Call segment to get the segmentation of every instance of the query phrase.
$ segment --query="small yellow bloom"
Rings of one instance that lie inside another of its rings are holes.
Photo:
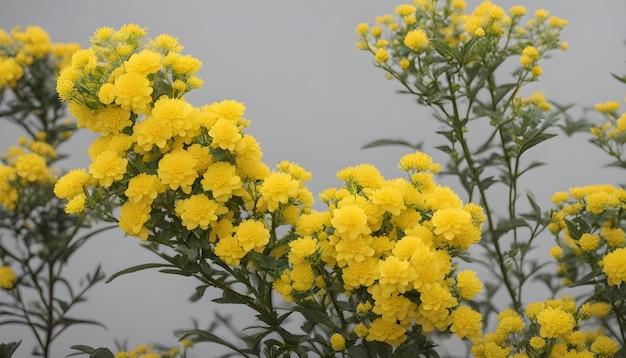
[[[358,34],[362,35],[366,35],[367,34],[369,30],[369,26],[365,23],[361,23],[356,26],[355,30]]]
[[[379,63],[383,63],[387,61],[389,57],[389,55],[387,51],[383,48],[378,48],[375,52],[375,61]]]
[[[430,43],[427,35],[425,31],[421,29],[417,30],[412,30],[405,36],[404,43],[406,46],[416,52],[422,52],[428,47]]]
[[[83,212],[85,205],[86,198],[85,194],[81,193],[80,193],[69,200],[64,209],[65,213],[70,214],[78,214],[82,212]]]
[[[339,333],[335,333],[331,336],[330,340],[332,348],[336,351],[341,351],[345,349],[345,338]]]
[[[0,288],[6,289],[10,289],[13,288],[15,281],[16,283],[17,278],[16,274],[13,271],[9,266],[4,266],[0,267]]]
[[[601,263],[603,270],[607,277],[607,283],[611,286],[615,286],[619,285],[626,280],[626,248],[619,248],[606,255],[603,259]]]
[[[531,74],[535,77],[537,77],[541,75],[542,73],[542,68],[540,66],[536,65],[531,68]]]

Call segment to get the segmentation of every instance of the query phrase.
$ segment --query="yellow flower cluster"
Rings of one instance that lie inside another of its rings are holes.
[[[2,163],[0,163],[0,206],[9,211],[14,211],[20,197],[29,186],[43,186],[52,184],[55,180],[53,172],[48,166],[49,162],[56,158],[56,151],[50,145],[45,142],[35,140],[33,141],[22,137],[19,141],[21,145],[9,147],[8,151],[4,156]]]
[[[442,167],[422,152],[405,155],[400,161],[399,168],[408,173],[409,179],[385,179],[374,166],[363,164],[341,170],[337,175],[344,183],[343,189],[329,188],[320,195],[329,208],[323,212],[316,211],[301,216],[296,223],[296,233],[300,238],[289,242],[288,255],[290,266],[274,283],[274,288],[288,301],[310,300],[317,297],[322,304],[328,303],[329,296],[345,295],[349,297],[357,297],[360,303],[355,312],[355,335],[368,341],[378,341],[398,346],[407,339],[407,330],[416,325],[424,332],[452,330],[459,338],[477,338],[480,334],[482,315],[471,308],[460,304],[460,300],[470,300],[482,290],[482,285],[473,271],[468,270],[457,273],[452,258],[480,240],[482,224],[485,218],[481,208],[474,204],[463,204],[459,197],[447,187],[436,184],[431,177]],[[334,293],[333,287],[341,290]]]
[[[35,64],[35,62],[45,62],[51,60],[56,67],[56,71],[58,71],[67,65],[70,57],[76,51],[80,49],[79,45],[74,43],[66,44],[61,43],[57,44],[52,44],[47,32],[38,26],[29,26],[24,29],[18,26],[16,26],[8,32],[0,28],[0,88],[7,86],[14,87],[21,78],[29,74],[29,67]]]
[[[493,50],[508,55],[515,54],[520,55],[520,62],[525,72],[537,77],[542,74],[542,68],[536,63],[546,51],[557,48],[565,49],[568,45],[559,43],[559,34],[566,24],[566,20],[550,15],[544,10],[536,11],[533,18],[522,24],[522,17],[527,13],[523,6],[513,6],[508,13],[501,7],[489,1],[483,1],[470,11],[466,11],[467,5],[464,0],[441,2],[417,1],[413,4],[403,4],[396,7],[395,16],[390,14],[376,18],[376,25],[371,27],[365,23],[358,24],[355,29],[361,40],[355,43],[358,49],[370,51],[374,56],[377,64],[400,77],[405,77],[410,73],[421,77],[437,51],[449,61],[453,55],[453,51],[445,50],[433,41],[443,43],[451,47],[461,48],[471,41],[477,41],[471,62],[478,63],[481,57],[490,57]],[[506,49],[497,48],[501,39],[506,39]],[[467,61],[463,65],[472,66]]]
[[[580,326],[592,317],[603,318],[610,310],[607,303],[586,303],[578,308],[574,300],[570,295],[557,299],[531,303],[526,306],[525,317],[509,309],[497,314],[498,322],[495,331],[485,334],[482,339],[474,342],[472,352],[477,358],[508,357],[576,357],[580,356],[589,357],[613,357],[619,349],[618,343],[605,335],[600,331],[584,330]],[[527,323],[532,327],[530,337],[524,336]]]
[[[552,201],[555,206],[551,214],[552,220],[549,226],[550,230],[556,235],[559,250],[553,256],[561,264],[560,272],[566,279],[568,283],[577,280],[600,266],[609,286],[618,286],[626,280],[626,234],[623,229],[624,223],[623,212],[626,207],[626,192],[623,188],[610,185],[588,185],[588,186],[570,188],[569,192],[558,192],[553,195]]]
[[[624,159],[620,157],[623,155],[623,147],[626,142],[626,112],[620,113],[620,103],[616,101],[609,101],[602,103],[597,103],[595,106],[595,110],[603,117],[603,123],[596,125],[591,128],[591,132],[596,138],[602,146],[606,148],[610,155],[617,155],[619,159]],[[626,101],[626,96],[623,100]]]
[[[245,105],[233,100],[226,100],[199,107],[193,106],[183,98],[187,92],[202,85],[202,81],[195,76],[201,65],[200,61],[190,56],[181,54],[182,47],[174,37],[162,34],[150,40],[145,38],[146,30],[132,23],[115,30],[107,27],[98,29],[91,39],[93,47],[76,52],[70,64],[60,75],[57,88],[61,98],[69,101],[69,110],[76,117],[78,126],[87,128],[100,135],[89,147],[88,153],[92,161],[88,169],[74,169],[60,179],[55,188],[55,195],[69,200],[68,210],[79,212],[79,204],[92,208],[112,201],[120,203],[118,225],[127,234],[145,240],[165,241],[172,237],[192,235],[211,244],[215,254],[227,264],[235,266],[250,252],[263,252],[270,241],[271,231],[277,226],[295,222],[298,215],[312,205],[313,197],[303,183],[310,179],[310,174],[296,164],[282,161],[274,172],[263,162],[260,146],[253,136],[242,132],[250,123],[244,117]]]

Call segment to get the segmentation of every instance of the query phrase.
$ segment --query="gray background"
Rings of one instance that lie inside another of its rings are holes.
[[[340,185],[333,175],[343,167],[366,162],[375,164],[387,178],[403,175],[396,168],[399,157],[407,151],[403,147],[360,150],[363,144],[382,137],[401,138],[414,142],[425,140],[425,150],[441,163],[446,159],[433,147],[442,142],[435,134],[437,126],[429,111],[416,105],[412,97],[396,94],[400,84],[385,79],[384,73],[371,65],[372,55],[355,50],[353,43],[357,38],[353,28],[360,22],[374,23],[374,16],[392,13],[399,1],[340,0],[336,1],[211,1],[187,0],[177,1],[148,0],[70,1],[3,0],[0,15],[0,27],[8,31],[14,26],[40,25],[49,33],[53,42],[79,42],[84,48],[96,28],[106,26],[117,28],[130,22],[148,28],[148,38],[163,33],[174,35],[185,47],[184,52],[204,62],[200,75],[206,85],[187,96],[197,106],[225,99],[235,99],[246,104],[246,117],[253,123],[247,130],[261,143],[266,163],[271,166],[282,160],[295,161],[314,174],[309,188],[315,194],[328,187]],[[563,103],[577,103],[585,107],[609,100],[624,102],[624,86],[611,78],[609,72],[625,74],[626,4],[625,0],[583,1],[563,1],[508,0],[496,2],[507,10],[513,5],[525,5],[530,12],[540,7],[569,20],[562,39],[569,41],[570,49],[542,62],[544,73],[533,89],[543,89],[548,97]],[[83,327],[70,329],[55,343],[53,356],[66,356],[72,343],[114,347],[113,341],[128,339],[129,345],[154,342],[176,345],[173,329],[189,327],[192,316],[203,326],[209,325],[214,307],[207,301],[190,305],[187,299],[193,291],[195,281],[151,272],[142,272],[100,285],[91,291],[90,300],[74,313],[102,321],[109,328]],[[549,164],[522,182],[546,207],[552,192],[574,186],[598,182],[623,183],[622,172],[603,168],[609,158],[586,142],[589,136],[578,135],[573,138],[559,137],[530,153]],[[157,260],[140,247],[138,239],[126,238],[118,231],[110,231],[88,243],[75,257],[67,273],[76,280],[99,262],[109,274],[132,265]],[[82,130],[61,150],[72,154],[71,160],[63,163],[64,169],[89,165],[86,149],[93,135]],[[0,342],[24,338],[19,356],[25,355],[33,344],[25,330],[1,326]],[[20,130],[5,122],[0,122],[0,152],[13,143]],[[212,356],[215,347],[205,345],[196,347],[192,356]],[[245,320],[252,313],[239,310],[238,320]],[[454,180],[439,178],[440,182],[459,188]],[[479,2],[469,0],[468,10]]]

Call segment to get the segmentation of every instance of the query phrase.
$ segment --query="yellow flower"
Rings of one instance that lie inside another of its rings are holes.
[[[563,251],[561,247],[559,246],[553,246],[549,251],[550,255],[556,260],[559,260],[563,255]]]
[[[202,188],[206,191],[210,191],[214,199],[221,202],[227,202],[233,195],[242,196],[244,191],[241,178],[236,174],[237,168],[229,163],[220,161],[209,165],[201,180]]]
[[[459,339],[467,338],[473,341],[481,336],[482,320],[482,314],[474,310],[468,306],[458,306],[450,315],[453,324],[450,327],[450,331],[454,333]]]
[[[11,87],[15,87],[17,83],[24,73],[23,69],[17,62],[14,58],[0,57],[0,88],[1,88],[7,85]]]
[[[369,288],[368,290],[372,295],[374,302],[373,312],[381,316],[384,321],[395,322],[404,320],[412,309],[414,310],[416,305],[408,298],[401,294],[395,293],[388,295],[385,293],[380,285],[376,285]]]
[[[97,112],[97,132],[100,132],[104,135],[115,134],[120,132],[134,123],[130,119],[131,111],[117,107],[109,106]]]
[[[612,339],[606,336],[598,336],[595,340],[590,347],[591,352],[603,357],[611,357],[616,355],[620,348],[618,344]]]
[[[46,182],[50,177],[50,173],[45,158],[35,153],[26,153],[17,158],[15,166],[16,172],[20,177],[29,182]]]
[[[183,99],[171,98],[163,97],[155,102],[153,107],[151,113],[157,120],[168,124],[172,129],[173,136],[174,135],[184,136],[193,131],[194,122],[192,117],[195,115],[194,107]]]
[[[315,276],[310,264],[307,262],[297,264],[293,265],[292,269],[289,274],[292,281],[292,286],[294,290],[301,291],[305,291],[309,290],[315,281]]]
[[[512,16],[521,16],[525,15],[526,12],[526,8],[523,6],[518,6],[520,5],[511,7],[510,12]]]
[[[540,325],[540,335],[545,338],[564,338],[572,332],[576,324],[575,320],[571,313],[556,308],[548,307],[536,315],[537,321]]]
[[[400,260],[394,256],[390,256],[379,262],[379,269],[380,275],[379,282],[384,292],[390,294],[394,292],[404,293],[411,288],[410,286],[416,275],[415,271],[408,260]]]
[[[332,212],[332,216],[331,223],[336,230],[336,234],[343,238],[347,238],[348,239],[369,234],[371,231],[367,225],[367,214],[363,209],[356,205],[345,205],[340,208],[334,209]]]
[[[354,331],[358,338],[364,338],[368,335],[369,329],[364,323],[360,323],[356,325],[355,324]]]
[[[97,156],[93,162],[89,167],[89,172],[94,179],[98,180],[99,184],[104,187],[110,187],[114,181],[121,180],[126,172],[126,168],[128,163],[128,160],[119,156],[117,152],[113,150],[105,150]]]
[[[68,201],[69,202],[65,205],[64,212],[68,214],[78,214],[82,212],[83,212],[85,205],[86,198],[85,194],[81,193],[76,195]]]
[[[468,249],[470,245],[476,242],[480,239],[480,234],[473,225],[471,214],[461,208],[448,208],[435,211],[430,222],[434,225],[434,233],[444,247],[446,244],[462,248],[463,250]]]
[[[198,173],[195,169],[197,162],[190,153],[182,149],[180,150],[176,150],[166,154],[159,160],[157,174],[162,183],[169,186],[170,189],[175,190],[179,188],[186,194],[190,193],[194,182],[198,176]]]
[[[611,286],[616,286],[621,285],[622,282],[626,281],[626,248],[618,248],[609,253],[602,259],[601,263],[603,270],[607,277],[607,283]]]
[[[160,179],[154,174],[141,173],[130,179],[128,183],[128,186],[124,194],[127,196],[129,201],[137,203],[143,203],[149,206],[157,196],[165,191],[165,185],[161,183]]]
[[[214,249],[215,254],[222,260],[229,265],[234,266],[239,265],[241,259],[246,255],[246,251],[244,251],[236,237],[232,236],[220,238]]]
[[[208,229],[209,225],[217,220],[216,210],[218,209],[218,204],[203,194],[197,194],[185,199],[179,200],[175,208],[175,212],[181,219],[184,226],[189,230],[193,230],[199,227],[204,230]]]
[[[291,264],[294,264],[302,262],[308,257],[312,255],[317,251],[318,247],[318,242],[313,238],[309,236],[305,236],[307,237],[302,237],[295,240],[291,241],[288,245],[290,249],[289,252],[288,259]]]
[[[456,277],[458,293],[460,298],[467,300],[473,299],[476,295],[482,291],[483,285],[478,278],[475,271],[471,270],[464,270],[459,272]]]
[[[368,341],[378,341],[388,343],[393,345],[398,346],[406,340],[406,334],[405,336],[406,329],[401,325],[395,322],[391,322],[385,321],[381,318],[377,318],[370,325],[366,339]]]
[[[293,291],[293,287],[291,285],[291,280],[288,275],[289,271],[285,269],[285,272],[278,279],[273,282],[272,287],[276,292],[280,294],[283,299],[288,302],[293,302],[293,298],[290,293]]]
[[[234,151],[243,138],[239,128],[235,122],[220,117],[211,128],[209,131],[209,135],[213,138],[211,145],[213,147],[219,147],[225,150]]]
[[[179,44],[178,39],[170,35],[166,34],[162,34],[155,37],[154,39],[150,40],[150,45],[158,49],[163,50],[166,54],[171,51],[174,52],[179,52],[183,50],[183,46]]]
[[[166,147],[168,141],[172,138],[173,134],[172,128],[169,123],[162,121],[151,115],[150,115],[140,122],[136,122],[133,128],[133,138],[139,148],[146,152],[150,152],[155,145],[162,149]]]
[[[600,241],[600,239],[599,235],[594,234],[584,233],[580,238],[578,243],[581,249],[588,252],[593,251],[597,249]]]
[[[300,182],[296,180],[288,173],[274,172],[264,180],[259,190],[263,200],[267,205],[270,212],[276,211],[280,204],[287,204],[290,199],[297,197],[300,185]]]
[[[149,74],[152,74],[160,70],[163,66],[163,60],[162,56],[158,53],[153,51],[148,50],[144,50],[140,52],[133,54],[124,64],[124,68],[127,73],[136,73],[145,76]]]
[[[244,221],[236,227],[235,236],[238,240],[241,247],[246,252],[253,250],[261,253],[269,241],[270,233],[262,221],[253,220],[252,218]]]
[[[347,290],[351,290],[356,289],[362,286],[367,287],[371,286],[375,280],[379,278],[378,265],[378,260],[371,257],[367,257],[362,261],[350,260],[348,265],[342,268],[342,279],[344,283],[344,288]]]
[[[543,348],[544,347],[546,343],[544,339],[540,337],[532,337],[529,342],[530,346],[535,349],[539,350]]]
[[[371,236],[355,236],[351,238],[342,238],[340,239],[336,236],[332,236],[335,253],[335,258],[340,266],[344,266],[353,262],[362,262],[368,258],[372,257],[374,254],[374,250],[370,245],[372,240]]]
[[[4,266],[0,267],[0,288],[6,289],[10,289],[13,288],[15,281],[16,283],[17,278],[16,274],[13,271],[9,266]]]
[[[379,63],[383,63],[387,61],[389,57],[389,55],[387,51],[383,48],[378,48],[375,52],[375,61]]]
[[[401,16],[406,16],[414,14],[416,10],[415,6],[407,4],[401,4],[403,5],[398,5],[395,9],[395,13]]]
[[[427,35],[425,31],[421,29],[417,30],[413,30],[408,32],[404,40],[404,43],[407,47],[416,52],[421,52],[425,50],[429,45],[429,40]]]
[[[625,242],[625,238],[626,234],[625,234],[624,230],[619,227],[613,228],[608,226],[604,226],[600,231],[600,235],[607,243],[611,247],[613,247],[621,245]]]
[[[118,225],[125,233],[139,238],[144,241],[147,240],[149,234],[147,229],[144,225],[150,218],[151,207],[141,203],[136,203],[128,201],[120,207],[120,216]]]
[[[338,333],[334,333],[331,337],[330,340],[332,348],[336,351],[341,351],[345,349],[345,339],[342,334]]]
[[[171,52],[165,57],[165,65],[171,66],[172,69],[175,73],[183,75],[190,75],[194,74],[199,71],[202,65],[202,62],[195,58],[189,55],[180,55],[179,53]]]
[[[116,94],[115,103],[119,105],[122,109],[132,111],[137,114],[142,114],[147,112],[149,105],[152,100],[151,93],[152,95],[153,90],[148,79],[144,75],[130,72],[132,73],[126,73],[116,78],[114,83],[116,90]]]
[[[361,35],[365,35],[367,34],[369,30],[369,26],[365,23],[359,23],[355,28],[356,33]]]
[[[16,171],[13,167],[0,164],[0,205],[7,209],[9,211],[14,211],[16,203],[19,196],[17,189],[10,182],[16,179]]]
[[[87,184],[90,181],[91,177],[86,171],[85,169],[73,169],[60,178],[56,183],[54,187],[54,192],[57,197],[64,199],[68,199],[78,194],[83,192],[83,186]]]
[[[542,68],[540,66],[536,65],[531,68],[531,74],[535,77],[537,77],[541,75],[542,73]]]

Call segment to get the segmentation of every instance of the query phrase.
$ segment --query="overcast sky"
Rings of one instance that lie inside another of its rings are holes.
[[[412,142],[425,141],[425,151],[442,162],[446,159],[432,147],[441,142],[435,136],[436,124],[429,111],[416,105],[413,98],[395,93],[400,85],[385,79],[384,73],[371,65],[372,56],[355,50],[353,43],[357,38],[353,28],[360,22],[373,23],[375,16],[390,13],[400,1],[378,0],[299,1],[273,0],[219,1],[197,0],[167,1],[158,0],[58,1],[3,0],[0,27],[8,31],[14,26],[40,25],[48,32],[53,42],[78,42],[84,47],[89,46],[88,39],[97,28],[104,26],[117,28],[130,22],[148,28],[148,38],[163,33],[174,35],[185,47],[184,52],[204,62],[199,74],[206,86],[189,94],[188,99],[197,106],[225,99],[235,99],[246,104],[246,116],[252,123],[246,132],[255,136],[262,146],[266,163],[271,166],[282,160],[295,161],[314,174],[309,186],[314,195],[327,187],[340,185],[333,174],[345,166],[366,163],[376,164],[386,177],[401,176],[396,168],[399,157],[407,152],[402,148],[360,150],[363,144],[382,137],[401,138]],[[562,38],[570,43],[570,49],[541,64],[545,72],[536,88],[544,90],[547,97],[563,103],[577,103],[586,106],[609,100],[624,102],[625,87],[611,78],[610,73],[626,74],[626,22],[626,0],[566,1],[494,1],[508,10],[512,5],[524,5],[530,12],[543,7],[552,14],[570,20]],[[212,306],[207,302],[191,305],[187,300],[196,282],[152,272],[144,272],[121,278],[107,285],[101,284],[91,291],[90,299],[77,313],[102,321],[109,328],[85,327],[70,329],[53,347],[54,356],[66,356],[72,343],[114,347],[113,339],[128,340],[130,345],[154,342],[176,344],[172,330],[189,327],[193,316],[204,326],[210,322]],[[526,184],[545,205],[554,191],[597,182],[623,183],[623,173],[602,168],[610,159],[586,142],[588,136],[580,135],[573,138],[558,138],[547,143],[535,154],[550,165],[539,170]],[[100,261],[108,275],[131,265],[157,260],[139,247],[139,239],[126,238],[118,231],[112,231],[89,242],[77,255],[70,269],[72,277],[79,278]],[[64,162],[65,169],[88,166],[86,149],[93,136],[81,130],[70,144],[61,150],[72,154],[71,162]],[[24,338],[21,357],[33,346],[25,331],[0,326],[0,342]],[[0,123],[0,151],[5,151],[21,132],[6,121]],[[207,346],[195,348],[198,357],[207,356]],[[479,2],[468,0],[470,9]]]

